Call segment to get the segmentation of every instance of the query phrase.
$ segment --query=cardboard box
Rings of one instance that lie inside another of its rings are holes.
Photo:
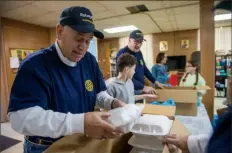
[[[94,139],[89,138],[79,134],[75,134],[70,136],[66,136],[56,142],[45,151],[44,153],[95,153],[96,151],[100,153],[129,153],[133,147],[128,144],[128,142],[132,135],[133,134],[129,133],[121,136],[115,139],[100,140]],[[177,119],[174,119],[175,111],[175,107],[170,106],[159,106],[148,104],[147,103],[144,109],[144,112],[148,114],[159,115],[173,116],[174,121],[172,127],[169,134],[185,135],[189,135],[189,133],[182,123]],[[162,153],[170,153],[167,146],[165,145]],[[178,152],[176,153],[180,153],[182,152]]]
[[[190,133],[183,124],[182,122],[177,119],[175,119],[172,126],[170,133],[171,134],[175,134],[179,136],[185,136],[190,135]],[[165,145],[162,153],[171,153],[168,148],[167,145]],[[178,149],[178,151],[174,153],[179,153],[183,152],[182,151]]]
[[[172,106],[164,106],[148,104],[145,104],[145,106],[143,112],[144,114],[159,115],[164,115],[168,117],[170,118],[168,119],[174,120],[172,126],[171,131],[170,129],[170,134],[175,134],[181,136],[186,136],[190,134],[190,133],[186,128],[182,122],[177,119],[175,119],[175,117],[176,111],[175,113],[176,107]],[[168,148],[167,145],[164,145],[164,149],[163,149],[162,153],[171,153]],[[179,149],[178,151],[174,153],[181,153],[181,151]]]
[[[172,99],[176,104],[176,115],[191,116],[196,116],[197,114],[197,96],[198,90],[209,90],[211,89],[207,86],[197,86],[195,87],[166,87],[163,89],[156,89],[158,96],[159,96],[156,101],[162,102],[168,100],[168,99]]]
[[[133,147],[129,145],[128,142],[132,135],[131,133],[127,133],[129,134],[125,134],[117,138],[113,139],[100,140],[98,139],[92,139],[79,134],[75,134],[70,136],[66,136],[63,138],[59,140],[50,146],[44,153],[97,153],[95,152],[102,153],[129,153],[132,148]]]

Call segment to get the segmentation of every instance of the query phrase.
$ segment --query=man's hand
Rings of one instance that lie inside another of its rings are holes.
[[[153,88],[148,86],[144,86],[143,91],[144,93],[149,94],[156,94],[156,90]]]
[[[155,83],[158,87],[162,89],[166,86],[167,86],[167,85],[160,83],[157,81]]]
[[[112,101],[111,107],[112,109],[120,107],[124,107],[126,104],[126,103],[121,101],[117,99],[116,99]]]
[[[187,141],[188,141],[188,136],[182,136],[178,137],[175,135],[169,135],[165,137],[163,141],[164,143],[168,144],[168,149],[169,147],[170,152],[175,152],[176,150],[175,146],[183,151],[181,152],[184,153],[189,153]]]
[[[100,139],[114,138],[122,134],[122,131],[119,129],[117,129],[107,122],[106,120],[110,115],[109,113],[105,112],[88,112],[90,113],[85,113],[84,118],[84,134],[89,137],[93,138]]]

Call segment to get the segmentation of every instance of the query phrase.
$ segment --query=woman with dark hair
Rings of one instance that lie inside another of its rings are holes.
[[[164,84],[165,85],[169,85],[168,82],[169,77],[167,73],[167,66],[165,65],[167,61],[167,55],[164,53],[159,53],[156,58],[156,62],[157,64],[152,67],[152,74],[155,79],[156,77],[156,80],[160,83]]]
[[[206,84],[204,78],[199,74],[199,70],[198,65],[197,63],[192,61],[188,61],[186,64],[186,72],[185,74],[182,78],[180,82],[180,86],[189,86],[187,87],[196,86],[205,86]],[[199,106],[202,99],[202,97],[205,93],[205,90],[199,90],[198,93],[198,106]]]

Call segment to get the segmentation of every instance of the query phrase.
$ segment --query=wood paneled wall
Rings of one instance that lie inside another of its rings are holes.
[[[175,47],[174,41],[175,43],[174,38],[174,32],[166,32],[168,33],[163,33],[153,34],[153,39],[154,43],[153,41],[154,46],[153,47],[153,55],[154,63],[156,63],[156,58],[159,53],[159,50],[160,46],[159,48],[160,41],[167,41],[168,43],[168,49],[165,53],[169,56],[173,56],[174,54],[174,45]]]
[[[184,31],[174,32],[174,40],[175,44],[174,53],[176,55],[186,55],[188,61],[189,59],[190,61],[192,52],[197,51],[197,30],[186,30],[188,31]],[[182,49],[181,46],[181,40],[189,40],[189,48],[187,49]]]
[[[110,59],[111,49],[113,48],[117,48],[119,51],[119,40],[118,38],[114,38],[112,39],[98,40],[98,63],[103,75],[104,79],[106,79],[110,78]]]
[[[50,33],[50,43],[53,44],[55,42],[56,38],[56,28],[51,28],[49,29]]]
[[[7,107],[8,103],[7,104],[9,97],[9,95],[7,81],[6,63],[6,59],[4,54],[3,53],[4,49],[3,38],[3,28],[1,24],[1,17],[0,20],[0,107],[1,111],[0,112],[1,112],[0,117],[1,115],[1,122],[5,121],[7,120],[7,116],[5,114],[7,113],[7,109],[4,109]]]
[[[33,49],[39,49],[48,47],[50,44],[50,32],[48,28],[46,28],[39,26],[29,24],[17,21],[4,18],[3,17],[1,21],[2,23],[2,31],[4,48],[3,50],[4,58],[3,58],[6,71],[7,83],[6,87],[2,90],[8,90],[7,93],[9,98],[9,93],[14,80],[16,75],[17,74],[13,73],[10,67],[10,55],[11,57],[10,49],[12,48]],[[4,101],[2,106],[3,114],[2,121],[6,121],[6,112],[8,105],[8,99]]]
[[[187,60],[190,60],[192,52],[196,51],[197,49],[197,30],[187,30],[183,31],[179,31],[163,33],[153,34],[154,42],[154,54],[153,52],[154,58],[154,63],[156,63],[156,56],[158,55],[159,51],[159,42],[162,41],[167,41],[168,43],[168,51],[164,52],[169,56],[182,55],[186,55]],[[189,48],[187,49],[182,49],[181,46],[181,40],[189,40]]]
[[[12,73],[10,66],[10,55],[11,57],[10,50],[12,48],[32,49],[39,49],[48,47],[50,44],[50,32],[48,28],[46,28],[29,24],[12,20],[2,18],[2,23],[3,27],[4,47],[4,53],[6,54],[7,70],[7,76],[9,84],[8,85],[10,91],[14,79],[16,74]]]

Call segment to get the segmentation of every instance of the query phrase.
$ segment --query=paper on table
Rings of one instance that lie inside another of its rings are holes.
[[[10,67],[13,68],[18,68],[19,66],[19,61],[18,57],[10,57]]]

